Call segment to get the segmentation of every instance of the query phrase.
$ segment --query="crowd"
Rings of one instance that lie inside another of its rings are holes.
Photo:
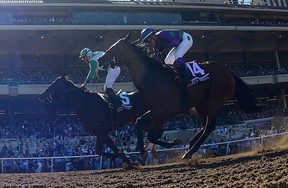
[[[108,25],[110,24],[114,25],[123,24],[140,24],[138,20],[143,20],[143,24],[150,24],[154,23],[158,19],[152,19],[159,15],[156,14],[152,15],[148,14],[143,18],[144,13],[140,16],[133,13],[126,13],[124,14],[115,12],[114,15],[108,12],[106,13],[95,13],[91,12],[87,13],[79,12],[76,11],[70,15],[58,16],[60,15],[34,16],[14,16],[9,12],[4,12],[2,21],[0,17],[0,24],[40,24],[45,25],[54,24],[86,24],[84,25],[104,24]],[[206,16],[193,15],[193,14],[188,15],[184,13],[176,14],[172,14],[166,13],[166,16],[170,18],[171,20],[175,20],[176,24],[211,25],[241,25],[239,26],[245,25],[268,26],[286,26],[288,23],[287,19],[262,18],[237,18],[222,18],[220,13],[211,13]],[[95,20],[95,18],[108,15],[110,19],[100,20]],[[163,20],[157,24],[163,24],[164,20]],[[139,19],[132,19],[133,16],[137,18]],[[180,15],[183,19],[178,19]]]
[[[36,159],[31,159],[13,160],[5,159],[3,163],[3,168],[5,173],[14,172],[42,172],[80,170],[90,170],[113,167],[121,167],[122,163],[120,159],[116,159],[112,161],[108,158],[104,158],[102,166],[100,168],[100,158],[91,158],[87,157],[77,158],[59,158],[62,156],[80,156],[95,155],[95,147],[97,139],[84,130],[82,123],[77,116],[68,115],[64,116],[40,117],[25,116],[21,115],[13,115],[13,118],[4,115],[0,116],[0,158],[10,158],[39,157]],[[275,129],[274,127],[264,128],[243,126],[243,122],[246,120],[266,118],[276,116],[287,116],[287,112],[279,104],[268,108],[261,112],[248,115],[227,106],[220,112],[216,122],[216,129],[206,143],[210,147],[201,147],[198,155],[224,155],[228,153],[237,153],[238,150],[246,151],[258,144],[247,141],[240,144],[222,145],[217,145],[216,142],[222,142],[235,140],[238,132],[238,139],[246,139],[265,135],[266,134],[273,134],[286,131],[287,127],[282,127]],[[24,71],[0,72],[0,85],[45,84],[49,84],[64,72],[60,70],[50,70]],[[182,24],[211,24],[234,25],[287,25],[287,21],[278,19],[230,19],[224,20],[212,16],[211,18],[184,20]],[[241,64],[234,65],[230,64],[228,69],[240,76],[274,75],[287,73],[287,66],[280,69],[273,65],[255,65],[244,66]],[[136,140],[135,131],[132,125],[128,124],[119,129],[110,133],[114,141],[123,152],[129,152],[134,151]],[[12,18],[12,24],[80,24],[72,18],[61,16],[21,16]],[[198,118],[189,114],[183,114],[170,119],[165,125],[165,131],[183,130],[192,129],[196,134],[202,126]],[[65,72],[77,84],[82,83],[87,74],[87,70],[74,70]],[[178,155],[177,151],[162,153],[158,157],[157,163],[161,163],[168,162]],[[132,82],[128,73],[124,68],[115,82]],[[92,82],[96,83],[102,83],[105,81],[106,73],[100,72],[98,77]],[[167,142],[171,140],[167,133],[164,138]],[[40,157],[60,157],[53,159],[44,159]],[[105,147],[105,152],[111,152],[109,148]],[[238,130],[242,130],[240,137]],[[186,147],[186,143],[181,146]],[[145,140],[146,145],[149,142]]]
[[[214,17],[210,18],[204,18],[206,17],[202,18],[192,18],[185,20],[183,20],[183,24],[203,25],[203,24],[208,25],[237,25],[241,26],[245,25],[252,26],[252,25],[259,26],[286,26],[288,23],[288,21],[285,19],[267,19],[247,18],[234,18],[224,19],[220,17],[218,18]]]
[[[0,125],[0,136],[1,140],[0,147],[0,158],[23,157],[48,157],[71,156],[94,155],[95,151],[96,138],[92,136],[83,129],[82,123],[77,116],[59,116],[35,118],[18,115],[12,118],[2,114]],[[205,147],[200,150],[201,155],[206,155],[210,154],[219,155],[223,155],[224,151],[227,153],[227,146],[217,145],[213,145],[217,142],[229,141],[237,139],[243,139],[255,136],[264,135],[263,130],[251,129],[251,127],[243,127],[240,129],[247,130],[238,135],[239,128],[237,124],[241,124],[245,120],[266,118],[276,116],[287,116],[287,112],[280,105],[272,106],[261,112],[248,115],[231,107],[227,106],[221,111],[217,119],[217,128],[205,144],[211,144],[211,147]],[[87,169],[99,169],[100,165],[99,158],[61,159],[53,159],[53,166],[51,159],[25,160],[5,160],[4,166],[5,172],[32,172],[55,171],[63,171]],[[13,82],[19,84],[49,84],[58,76],[62,74],[58,71],[42,71],[16,72],[8,74],[0,72],[1,82]],[[117,145],[124,152],[130,152],[134,151],[136,140],[134,129],[129,124],[115,131],[110,134]],[[183,114],[170,119],[165,126],[165,131],[193,129],[195,133],[199,131],[201,127],[199,119],[189,114]],[[279,70],[270,65],[260,67],[251,65],[247,66],[233,65],[228,65],[232,71],[241,76],[271,75],[286,73],[286,68]],[[74,70],[67,73],[75,83],[82,83],[87,73],[85,70]],[[117,160],[113,162],[109,159],[105,157],[102,168],[110,168],[112,163],[116,167],[120,167],[122,163]],[[172,151],[170,154],[162,153],[156,163],[163,163],[171,160],[170,155],[178,155]],[[124,70],[115,82],[126,82],[131,81],[128,72]],[[241,148],[245,148],[245,144],[242,146],[229,145],[229,153],[235,152]],[[105,78],[106,72],[100,72],[99,76],[94,82],[99,83],[103,83]],[[164,139],[168,141],[174,139],[166,135]],[[105,147],[106,152],[110,152],[109,148]],[[284,128],[279,131],[283,131],[287,128]]]
[[[6,72],[4,71],[0,72],[0,85],[5,85],[13,83],[17,85],[34,84],[50,84],[57,77],[63,74],[65,71],[61,70],[39,70],[35,71],[31,70],[21,70],[23,71]],[[284,64],[282,68],[280,69],[277,68],[276,65],[270,64],[257,65],[253,64],[246,65],[240,64],[226,64],[225,66],[238,76],[243,77],[254,76],[271,75],[288,74],[288,65]],[[66,73],[74,83],[78,84],[82,83],[85,78],[87,73],[87,69],[80,69],[78,70],[67,70]],[[115,82],[131,82],[131,79],[127,70],[123,68],[119,76]],[[102,83],[105,81],[105,77],[107,73],[103,71],[99,71],[99,76],[91,82],[94,83]]]
[[[280,69],[275,66],[277,65],[269,64],[265,64],[261,65],[257,64],[251,64],[247,65],[239,64],[226,64],[227,67],[235,74],[241,77],[253,76],[272,75],[287,74],[288,72],[288,68],[286,64],[281,67]]]
[[[0,130],[0,136],[1,140],[0,147],[0,158],[39,157],[76,156],[89,155],[95,155],[95,150],[96,138],[84,130],[81,122],[77,116],[60,116],[45,118],[25,117],[20,115],[13,118],[13,122],[7,117],[1,117]],[[246,120],[263,118],[277,116],[288,116],[280,106],[274,106],[264,110],[263,112],[253,114],[248,116],[240,111],[233,110],[228,107],[223,109],[220,113],[217,120],[217,127],[206,144],[213,144],[220,141],[230,141],[236,139],[235,135],[239,135],[238,139],[243,139],[252,137],[256,137],[266,134],[271,134],[272,128],[245,127],[242,123]],[[42,160],[5,160],[6,172],[14,172],[16,168],[22,172],[27,171],[42,172],[46,170],[51,171],[51,159]],[[86,158],[80,159],[57,159],[53,160],[53,171],[57,171],[89,169],[99,169],[100,165],[99,160],[92,158]],[[135,132],[132,125],[129,124],[117,130],[109,133],[119,148],[124,152],[133,152],[135,147],[136,139]],[[165,127],[165,131],[193,129],[195,133],[200,130],[201,126],[199,120],[195,117],[186,114],[180,115],[168,121]],[[200,152],[214,153],[216,155],[221,155],[221,146],[214,147],[206,149]],[[158,163],[163,163],[172,160],[165,154],[161,154]],[[108,158],[104,160],[102,168],[110,168],[111,162]],[[285,126],[273,131],[273,133],[284,132],[286,128]],[[168,141],[174,139],[166,136],[164,139]],[[110,152],[109,148],[105,147],[105,152]],[[234,152],[235,148],[230,148],[230,153]],[[238,130],[243,130],[240,136]],[[176,155],[174,152],[170,155]],[[149,141],[145,140],[146,144]]]
[[[9,84],[14,83],[17,85],[34,84],[49,84],[64,73],[64,71],[74,83],[79,84],[83,82],[85,78],[88,71],[87,69],[83,70],[78,70],[65,71],[61,70],[26,70],[10,72],[0,72],[0,85],[5,85]],[[128,73],[124,68],[121,73],[117,79],[116,82],[131,82],[131,79]],[[99,77],[95,78],[91,83],[104,83],[106,74],[108,74],[104,71],[100,71],[99,73]]]

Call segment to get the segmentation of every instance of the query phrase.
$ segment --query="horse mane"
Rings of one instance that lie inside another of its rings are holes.
[[[102,95],[102,94],[95,92],[97,91],[92,91],[88,89],[87,88],[83,89],[79,86],[76,85],[70,78],[66,77],[65,79],[67,82],[67,83],[72,85],[72,87],[74,87],[80,91],[88,95],[96,95],[102,98],[103,98]]]
[[[134,49],[136,54],[138,54],[147,59],[148,63],[150,63],[150,65],[155,66],[160,68],[164,68],[165,67],[164,64],[160,63],[160,61],[156,60],[154,57],[154,51],[152,51],[143,44],[141,42],[140,44],[138,40],[130,43],[129,41],[129,43],[133,48]]]

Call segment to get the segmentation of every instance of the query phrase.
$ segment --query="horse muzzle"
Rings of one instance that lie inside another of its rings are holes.
[[[39,98],[38,98],[40,102],[44,103],[45,104],[49,104],[53,102],[53,99],[52,94],[45,95],[43,92],[42,94],[40,94]]]

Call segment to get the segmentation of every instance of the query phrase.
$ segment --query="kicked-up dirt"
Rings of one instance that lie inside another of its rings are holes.
[[[59,188],[70,188],[74,187],[93,188],[141,188],[145,187],[162,188],[191,188],[195,187],[220,188],[241,188],[245,187],[258,188],[288,188],[288,148],[278,148],[269,150],[228,156],[205,159],[192,159],[188,161],[182,161],[178,163],[154,166],[140,167],[132,170],[118,169],[107,170],[89,171],[66,172],[31,174],[4,174],[0,175],[0,187],[10,188],[22,187],[44,188],[48,187]]]

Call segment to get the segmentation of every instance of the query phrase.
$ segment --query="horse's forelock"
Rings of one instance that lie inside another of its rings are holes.
[[[147,58],[147,61],[154,65],[160,65],[160,64],[154,57],[153,53],[146,45],[142,43],[138,40],[134,41],[125,40],[125,38],[121,38],[115,43],[106,51],[108,51],[107,55],[108,53],[109,55],[109,50],[116,46],[123,47],[125,47],[122,45],[126,45],[129,48],[133,50],[133,54],[132,57],[130,57],[131,55],[126,56],[132,58],[133,58],[134,54],[136,56],[140,56],[144,58]]]
[[[152,54],[151,50],[148,48],[142,43],[137,42],[135,43],[131,43],[135,48],[136,52],[140,54],[144,54],[145,55],[151,59],[153,59],[155,58],[151,56]]]
[[[69,86],[69,87],[73,86],[71,87],[78,87],[79,89],[79,86],[78,86],[71,80],[69,76],[63,76],[65,77],[61,77],[57,78],[57,80],[61,80],[64,84]]]
[[[136,53],[143,55],[144,54],[149,60],[150,61],[151,61],[153,65],[162,65],[155,59],[154,54],[147,46],[142,43],[141,43],[138,42],[131,45],[135,46]]]

